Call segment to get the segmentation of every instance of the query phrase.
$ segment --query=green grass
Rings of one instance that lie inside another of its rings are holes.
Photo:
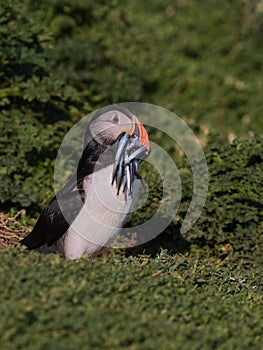
[[[152,259],[148,256],[130,257],[114,256],[110,259],[90,260],[83,258],[79,261],[66,261],[55,255],[46,256],[25,252],[22,248],[16,249],[7,248],[0,251],[0,272],[1,280],[0,289],[1,307],[0,336],[2,349],[182,349],[261,349],[263,341],[262,322],[263,300],[263,290],[262,271],[258,268],[248,270],[240,264],[230,264],[226,262],[189,259],[182,255],[171,256],[165,251]]]
[[[160,132],[150,132],[150,138],[168,152],[175,161],[182,181],[182,201],[176,219],[158,238],[130,256],[115,252],[112,256],[94,260],[67,261],[55,255],[44,256],[18,248],[0,249],[0,349],[54,350],[87,349],[181,349],[263,350],[263,284],[262,277],[263,255],[263,206],[262,69],[263,44],[262,37],[262,8],[260,0],[242,1],[189,0],[173,2],[169,0],[104,2],[56,0],[22,1],[6,0],[0,11],[1,50],[0,59],[3,69],[1,75],[1,137],[0,202],[1,210],[13,216],[20,209],[27,209],[22,224],[32,227],[41,209],[52,195],[53,165],[57,149],[67,129],[87,112],[110,103],[129,101],[143,101],[163,106],[176,113],[186,121],[197,135],[203,138],[209,171],[209,189],[206,204],[198,221],[184,237],[178,233],[192,196],[192,174],[187,159],[180,157],[172,140]],[[146,165],[142,172],[150,187],[150,196],[142,211],[131,214],[128,224],[133,226],[145,221],[158,208],[160,197],[160,179]],[[229,144],[229,136],[236,136],[234,143]],[[139,256],[138,251],[152,254]]]

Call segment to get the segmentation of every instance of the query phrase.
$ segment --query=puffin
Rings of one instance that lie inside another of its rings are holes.
[[[62,189],[58,191],[41,213],[33,229],[20,243],[30,250],[36,250],[41,253],[59,253],[67,259],[80,259],[84,254],[92,258],[112,242],[121,231],[134,204],[139,195],[139,190],[143,182],[139,172],[139,164],[149,156],[151,150],[149,138],[146,129],[136,116],[126,108],[118,104],[114,104],[97,110],[86,128],[82,153],[74,174]]]

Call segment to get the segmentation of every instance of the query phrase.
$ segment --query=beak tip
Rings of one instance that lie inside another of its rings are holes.
[[[146,153],[147,157],[150,153],[150,143],[149,139],[148,134],[143,125],[138,119],[137,117],[136,119],[139,130],[139,137],[141,142],[146,148],[147,149]]]

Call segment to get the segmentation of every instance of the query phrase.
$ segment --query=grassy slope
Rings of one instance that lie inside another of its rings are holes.
[[[114,257],[110,260],[88,260],[84,258],[77,262],[61,260],[58,256],[43,256],[18,250],[5,249],[1,251],[1,275],[0,296],[5,302],[0,305],[1,318],[0,329],[2,349],[165,349],[259,349],[263,341],[262,322],[263,285],[260,270],[247,271],[244,267],[225,263],[191,260],[179,255],[173,257],[164,253],[153,259],[146,257],[128,258]]]
[[[4,249],[0,251],[0,342],[3,349],[143,349],[260,349],[263,343],[262,330],[262,266],[254,260],[254,264],[243,265],[239,259],[221,261],[214,257],[215,244],[221,249],[229,247],[226,243],[229,234],[231,242],[238,242],[240,237],[246,237],[246,251],[253,250],[250,256],[259,256],[261,244],[257,247],[256,242],[261,233],[258,221],[261,217],[260,188],[252,189],[254,170],[261,171],[262,159],[256,160],[245,183],[257,200],[245,204],[254,211],[247,210],[245,214],[224,210],[216,204],[215,198],[220,200],[221,206],[234,206],[237,195],[242,194],[238,208],[244,208],[243,199],[247,194],[246,188],[242,191],[239,179],[246,171],[244,157],[240,157],[240,163],[223,158],[218,149],[213,151],[216,159],[214,170],[223,173],[232,186],[230,191],[225,180],[221,188],[220,179],[213,179],[208,205],[204,218],[199,221],[193,234],[194,239],[207,241],[206,250],[200,252],[201,259],[196,257],[199,253],[192,248],[185,256],[166,254],[152,258],[146,257],[128,258],[117,256],[110,260],[103,260],[71,262],[62,260],[57,256],[43,256],[18,249]],[[149,39],[145,46],[149,53],[149,75],[151,68],[154,75],[158,75],[157,84],[144,99],[169,108],[186,118],[193,118],[197,125],[205,123],[226,133],[233,132],[239,134],[252,130],[260,133],[262,122],[261,110],[262,42],[256,20],[255,9],[240,1],[229,2],[199,1],[179,1],[176,8],[161,1],[145,2],[136,1],[124,4],[135,27]],[[234,216],[244,216],[244,222],[237,222],[238,235],[229,227],[230,233],[224,231],[224,223],[232,222]],[[239,253],[243,248],[243,242],[240,238]],[[141,58],[147,61],[144,51]],[[234,148],[227,156],[236,153]],[[156,57],[156,46],[160,54]],[[254,227],[257,235],[253,235]]]
[[[262,88],[262,56],[263,52],[262,39],[262,9],[257,5],[258,1],[245,2],[240,0],[219,2],[214,0],[206,0],[198,1],[194,0],[171,2],[173,1],[140,1],[134,0],[127,5],[131,21],[135,28],[142,28],[149,64],[153,75],[159,74],[156,92],[151,91],[146,98],[154,103],[168,108],[180,116],[209,126],[224,133],[246,134],[250,129],[258,133],[263,126],[261,94],[259,92]]]

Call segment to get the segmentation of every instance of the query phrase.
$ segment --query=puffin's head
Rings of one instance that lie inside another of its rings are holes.
[[[91,138],[100,144],[107,147],[116,144],[117,146],[114,157],[114,164],[112,178],[112,185],[116,179],[117,190],[117,194],[123,184],[123,190],[131,194],[133,181],[141,178],[138,171],[138,164],[141,159],[145,159],[150,153],[150,144],[148,135],[144,127],[137,117],[132,114],[128,109],[118,105],[112,105],[99,109],[94,115],[88,127],[88,133]]]
[[[137,117],[132,114],[129,110],[121,106],[117,105],[113,105],[102,108],[95,113],[89,125],[89,131],[93,139],[95,139],[99,143],[105,145],[111,145],[121,138],[124,134],[128,135],[132,138],[137,138],[140,143],[146,147],[146,155],[150,154],[150,144],[149,140],[148,135],[144,127]]]

